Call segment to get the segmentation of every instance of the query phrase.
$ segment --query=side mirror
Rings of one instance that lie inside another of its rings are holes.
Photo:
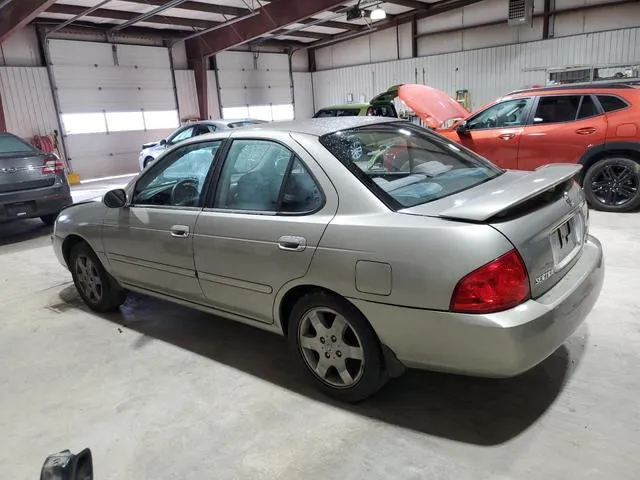
[[[167,140],[166,139],[162,139],[159,143],[159,145],[163,146],[164,148],[167,144]]]
[[[93,480],[93,472],[92,457],[90,449],[85,449],[77,454],[73,454],[68,450],[53,454],[47,457],[42,468],[40,479],[43,480]]]
[[[104,195],[103,202],[108,208],[121,208],[125,206],[127,200],[126,196],[126,192],[122,189],[115,189],[109,191]]]
[[[460,137],[467,137],[471,134],[469,134],[469,129],[466,121],[461,121],[456,127],[456,131]]]

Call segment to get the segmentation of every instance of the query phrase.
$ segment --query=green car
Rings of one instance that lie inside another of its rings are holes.
[[[369,116],[398,117],[393,101],[397,94],[399,86],[393,86],[383,93],[376,96],[368,103],[351,103],[326,107],[317,111],[313,118],[337,117],[348,116]]]

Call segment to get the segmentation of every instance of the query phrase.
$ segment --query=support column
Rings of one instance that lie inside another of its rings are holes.
[[[7,130],[6,121],[3,107],[2,96],[0,92],[0,132],[6,132]]]
[[[205,120],[209,119],[208,102],[208,90],[207,73],[208,59],[204,57],[200,57],[191,61],[195,76],[195,82],[198,99],[199,110],[201,119]]]

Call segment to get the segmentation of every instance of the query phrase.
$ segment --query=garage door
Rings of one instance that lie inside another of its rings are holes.
[[[284,54],[244,52],[224,52],[216,56],[218,75],[218,84],[222,114],[223,118],[228,119],[249,117],[268,121],[277,120],[289,120],[294,118],[291,80],[288,55]]]
[[[79,173],[82,179],[119,175],[138,171],[137,161],[142,143],[162,139],[179,125],[175,96],[168,49],[159,47],[134,46],[60,40],[50,40],[48,44],[54,80],[57,91],[61,120],[66,138],[67,154],[74,170]]]

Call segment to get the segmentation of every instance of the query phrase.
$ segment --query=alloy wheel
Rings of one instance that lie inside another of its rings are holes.
[[[605,205],[616,206],[621,206],[631,201],[636,197],[639,187],[638,176],[634,169],[629,165],[623,164],[610,164],[604,166],[597,171],[594,176],[591,183],[591,190],[596,199]]]
[[[332,387],[339,388],[347,388],[357,383],[363,375],[365,363],[362,343],[355,330],[343,316],[331,309],[323,307],[315,307],[305,313],[300,323],[298,331],[298,341],[303,358],[310,370],[322,381]]]
[[[86,255],[82,254],[77,257],[75,267],[77,280],[80,288],[85,297],[94,303],[98,303],[102,300],[103,289],[102,282],[97,268],[93,261]]]

